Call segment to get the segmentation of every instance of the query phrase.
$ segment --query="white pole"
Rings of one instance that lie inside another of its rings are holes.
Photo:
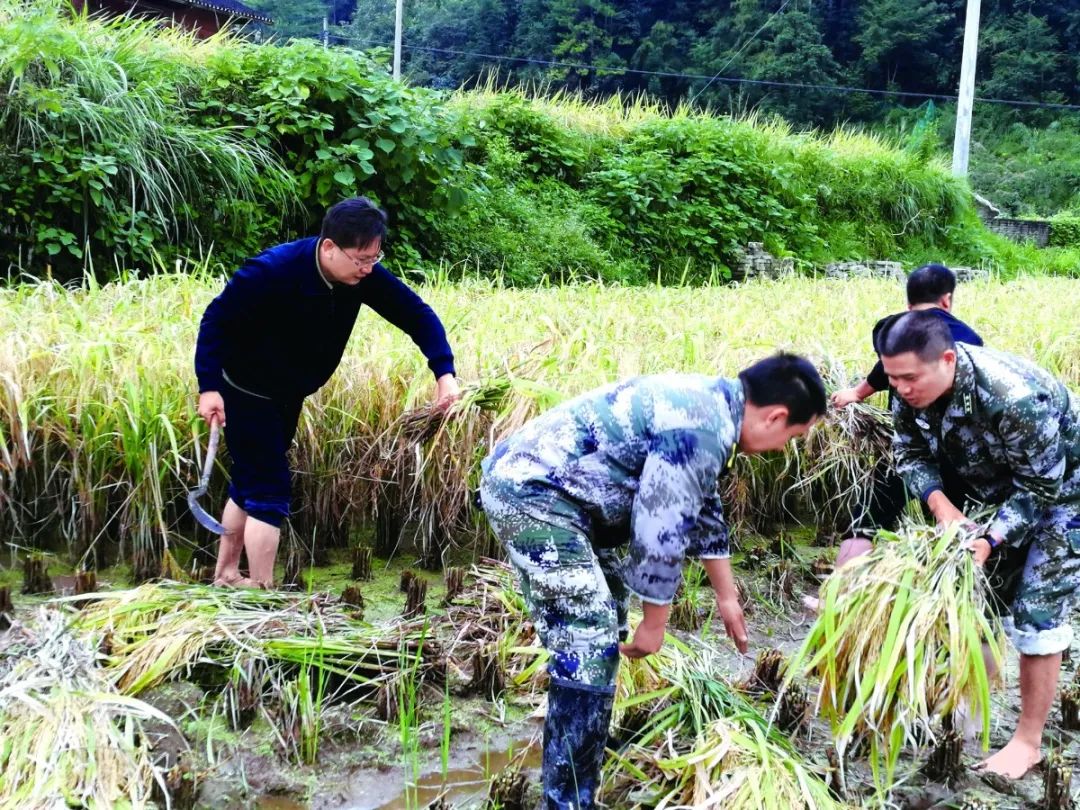
[[[322,42],[324,48],[328,47],[329,36],[328,25],[328,19],[326,15],[324,15],[322,21]]]
[[[967,0],[967,9],[964,33],[963,52],[958,100],[952,169],[954,176],[963,177],[967,175],[968,168],[972,113],[978,42],[978,34],[980,14],[980,0]]]
[[[402,41],[403,0],[396,0],[395,23],[394,49],[393,60],[393,77],[396,81],[400,79],[400,72]]]

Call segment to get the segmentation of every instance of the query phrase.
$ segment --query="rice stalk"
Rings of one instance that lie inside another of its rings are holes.
[[[465,668],[465,663],[474,664],[476,650],[483,650],[485,659],[501,673],[505,681],[516,686],[535,686],[543,675],[543,667],[547,660],[547,652],[541,647],[526,606],[509,565],[501,561],[483,559],[470,570],[466,582],[453,603],[449,605],[440,631],[448,637],[446,648],[448,656]]]
[[[646,678],[654,685],[665,683],[642,698],[649,703],[647,720],[632,743],[608,765],[606,787],[610,792],[609,799],[621,807],[660,808],[694,807],[831,809],[844,807],[831,796],[818,768],[804,761],[786,737],[777,730],[738,692],[712,674],[717,664],[717,652],[699,643],[691,647],[676,645],[665,649],[655,672],[637,667],[628,680]]]
[[[892,419],[888,412],[869,402],[860,402],[841,409],[830,408],[822,420],[809,433],[802,448],[804,461],[797,481],[791,487],[804,497],[819,526],[830,527],[835,533],[855,528],[868,511],[876,480],[892,464]],[[847,377],[843,368],[832,361],[821,370],[828,390],[847,386]]]
[[[0,655],[0,780],[0,808],[65,807],[111,808],[120,806],[149,807],[155,782],[164,791],[164,776],[154,763],[141,723],[148,719],[173,725],[170,719],[146,703],[118,693],[97,665],[94,643],[69,634],[65,617],[58,610],[40,610],[34,631],[8,645]]]
[[[779,347],[827,358],[850,379],[873,360],[866,338],[885,301],[903,294],[893,282],[874,279],[837,282],[795,278],[707,288],[625,288],[582,285],[522,291],[479,282],[428,286],[423,295],[454,330],[453,342],[462,379],[497,379],[509,364],[513,383],[498,412],[470,406],[444,422],[426,442],[396,442],[391,426],[430,395],[430,373],[407,336],[392,329],[372,328],[351,343],[334,378],[305,404],[295,450],[297,517],[303,537],[340,543],[341,532],[372,517],[384,488],[410,521],[406,534],[427,532],[441,542],[483,549],[489,538],[471,503],[481,459],[500,436],[548,404],[620,377],[669,370],[730,374]],[[177,559],[197,535],[182,498],[195,479],[206,427],[193,417],[190,354],[176,347],[193,346],[200,314],[222,283],[221,273],[205,262],[186,274],[167,274],[75,291],[47,281],[0,289],[0,534],[32,548],[45,538],[62,537],[73,560],[93,568],[99,545],[121,543],[122,557],[141,547],[148,573],[158,576],[161,551],[167,547]],[[766,458],[739,456],[728,478],[727,514],[731,523],[763,528],[794,517],[840,523],[848,508],[829,500],[865,477],[868,465],[834,462],[836,485],[825,475],[804,490],[792,485],[814,475],[817,454],[851,454],[828,422],[785,453]],[[995,332],[995,344],[1039,362],[1075,389],[1080,385],[1079,286],[1068,279],[1024,279],[970,284],[965,296],[966,320],[1009,324]],[[224,503],[225,476],[214,474],[207,502]],[[839,299],[846,300],[851,317],[832,317]],[[533,358],[535,364],[515,371],[514,357]],[[752,340],[738,324],[755,323]]]
[[[900,751],[936,741],[935,727],[960,706],[983,718],[982,737],[984,749],[989,741],[990,681],[982,651],[984,643],[1000,668],[1002,631],[999,621],[988,617],[986,588],[982,572],[961,545],[962,537],[957,527],[939,530],[913,527],[896,534],[880,532],[875,550],[838,570],[822,585],[820,613],[787,670],[786,683],[803,674],[820,679],[815,709],[829,721],[840,757],[855,744],[867,742],[876,787],[883,793],[892,785]]]
[[[265,666],[288,674],[292,667],[306,666],[339,678],[344,688],[374,688],[399,673],[404,655],[420,655],[427,670],[432,668],[431,642],[422,643],[413,629],[406,625],[387,631],[354,622],[350,606],[323,597],[248,590],[150,584],[128,591],[95,593],[95,601],[72,620],[76,631],[108,634],[110,645],[107,670],[119,690],[134,695],[158,684],[187,675],[197,664],[207,664],[230,672],[246,666]]]

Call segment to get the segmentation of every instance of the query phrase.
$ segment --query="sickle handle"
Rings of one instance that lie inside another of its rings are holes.
[[[204,490],[207,488],[212,471],[220,439],[220,431],[216,419],[211,425],[209,442],[202,473],[200,480],[200,488]]]

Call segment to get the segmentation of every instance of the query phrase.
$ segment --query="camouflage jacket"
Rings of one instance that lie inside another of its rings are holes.
[[[1017,356],[984,348],[958,344],[955,382],[951,394],[923,410],[915,410],[897,397],[894,407],[895,431],[893,440],[897,468],[912,492],[923,499],[942,486],[938,460],[946,460],[953,466],[974,498],[999,507],[989,531],[1011,545],[1023,545],[1030,530],[1048,506],[1080,501],[1080,405],[1074,395],[1048,372]]]
[[[630,544],[622,574],[628,588],[647,601],[663,605],[673,600],[685,556],[728,557],[728,532],[717,487],[718,480],[733,462],[746,404],[741,381],[687,374],[664,374],[633,378],[589,392],[557,406],[527,424],[496,446],[483,465],[489,485],[541,521],[571,523],[594,541],[606,537]]]

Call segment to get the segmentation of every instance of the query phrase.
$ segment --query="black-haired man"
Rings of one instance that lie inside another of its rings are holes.
[[[728,533],[717,488],[718,479],[730,468],[736,452],[758,453],[781,448],[793,437],[805,434],[826,408],[825,390],[816,369],[802,357],[782,354],[762,360],[730,379],[700,375],[672,374],[636,377],[583,394],[544,413],[501,442],[484,461],[481,494],[486,515],[521,579],[522,589],[542,642],[550,652],[548,709],[544,733],[543,768],[544,806],[550,810],[586,810],[593,806],[608,731],[619,653],[635,659],[657,651],[662,644],[670,608],[687,555],[701,559],[714,589],[724,626],[741,652],[746,650],[747,636],[729,561]],[[644,616],[631,641],[625,644],[628,594],[641,597]]]
[[[929,313],[914,312],[897,319],[879,339],[879,349],[888,379],[900,400],[894,404],[896,465],[913,495],[922,500],[940,523],[967,522],[963,508],[943,491],[941,469],[944,463],[955,469],[977,501],[998,507],[994,518],[982,536],[970,545],[977,561],[1000,569],[992,580],[1000,606],[1012,613],[1006,623],[1020,655],[1021,713],[1013,739],[982,766],[1009,778],[1020,778],[1041,759],[1041,737],[1056,691],[1062,652],[1070,646],[1073,634],[1068,611],[1080,580],[1080,404],[1064,385],[1043,369],[1017,356],[956,343],[945,322]]]
[[[386,214],[363,196],[336,203],[325,215],[320,235],[273,247],[246,262],[208,306],[201,322],[194,358],[199,390],[198,414],[210,423],[223,425],[232,463],[229,499],[221,521],[228,533],[221,537],[215,579],[216,584],[270,586],[281,526],[291,507],[291,478],[287,457],[304,399],[324,385],[339,365],[359,311],[364,304],[411,337],[425,355],[436,380],[435,401],[446,405],[458,395],[452,354],[440,319],[419,297],[380,263],[386,230]],[[242,579],[238,566],[243,549],[247,550],[250,577]]]
[[[909,311],[929,311],[948,325],[955,341],[978,346],[984,345],[982,339],[972,328],[952,314],[956,283],[956,275],[948,268],[939,264],[928,264],[915,269],[907,278],[906,291]],[[835,392],[832,397],[832,404],[837,407],[843,407],[866,399],[875,393],[888,389],[888,380],[880,359],[862,382],[853,387]],[[876,323],[872,332],[873,344],[877,352],[877,340],[882,331],[905,313],[899,313],[887,316]]]

